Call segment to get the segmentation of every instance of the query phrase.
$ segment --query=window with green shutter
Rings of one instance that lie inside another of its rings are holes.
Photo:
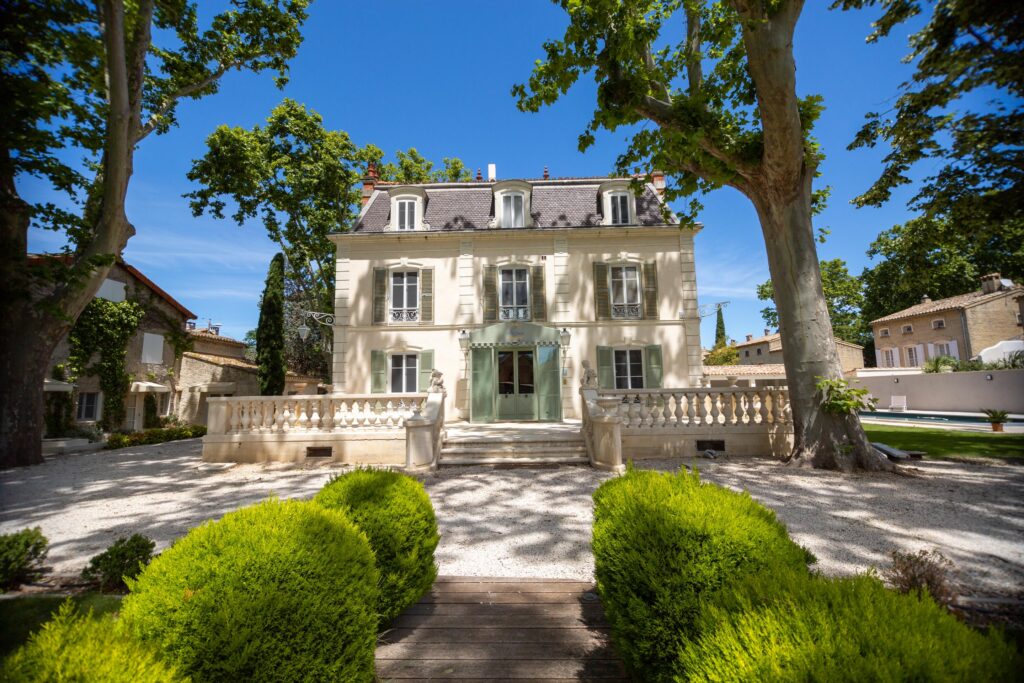
[[[607,320],[611,319],[611,308],[608,275],[608,267],[606,263],[600,262],[594,262],[593,267],[594,277],[595,315],[597,320]]]
[[[498,317],[497,267],[492,265],[488,265],[483,268],[484,322],[496,322]]]
[[[373,325],[384,325],[387,321],[387,268],[373,268]]]
[[[656,320],[659,319],[658,304],[658,293],[657,266],[655,261],[649,261],[644,263],[643,268],[643,287],[644,319]]]
[[[546,304],[545,271],[543,265],[531,267],[530,293],[532,300],[532,319],[535,321],[546,321]]]
[[[430,388],[432,371],[434,367],[434,350],[421,350],[419,354],[419,383],[417,391],[421,392],[425,392]]]
[[[646,379],[646,386],[653,389],[662,388],[663,376],[663,370],[662,349],[661,345],[647,345],[644,350],[644,356]]]
[[[613,352],[613,347],[597,346],[597,366],[599,386],[604,389],[611,389],[615,388],[615,382]]]
[[[434,268],[425,268],[420,271],[421,282],[420,303],[420,320],[424,322],[433,322],[434,318]]]
[[[384,351],[374,350],[371,353],[371,393],[385,393],[387,389],[387,377],[388,373],[387,362],[387,357]]]

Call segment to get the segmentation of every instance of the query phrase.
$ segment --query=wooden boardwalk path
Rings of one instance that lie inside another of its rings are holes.
[[[608,624],[592,584],[578,581],[439,577],[429,594],[397,618],[390,629],[380,636],[376,657],[377,674],[380,681],[500,681],[519,680],[542,681],[629,681],[621,661],[611,646]]]

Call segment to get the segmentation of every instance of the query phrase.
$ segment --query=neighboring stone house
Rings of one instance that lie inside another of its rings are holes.
[[[1024,293],[1024,289],[1007,280],[1003,280],[997,272],[982,276],[980,290],[935,301],[925,296],[919,304],[872,321],[871,326],[875,342],[878,367],[920,367],[929,359],[940,356],[949,356],[959,360],[968,360],[997,342],[1021,338],[1020,304],[1015,299]]]
[[[750,334],[746,335],[746,341],[737,344],[739,355],[739,364],[744,365],[779,365],[783,364],[782,338],[779,332],[773,333],[766,328],[763,336],[755,338]],[[863,347],[859,345],[848,342],[837,337],[835,341],[842,370],[845,374],[864,367]]]
[[[219,334],[219,328],[211,326],[206,329],[195,329],[189,330],[193,348],[183,354],[176,414],[181,420],[196,424],[207,424],[208,398],[220,396],[254,396],[259,394],[258,371],[257,365],[245,358],[246,345],[242,342]],[[318,389],[318,379],[287,371],[285,394],[316,394]]]
[[[496,421],[555,421],[577,416],[581,361],[590,361],[603,388],[699,387],[702,373],[694,262],[694,229],[682,229],[663,209],[664,175],[657,174],[635,194],[629,179],[583,178],[475,181],[398,185],[379,182],[372,170],[364,181],[363,210],[351,232],[330,236],[337,249],[333,374],[333,392],[349,394],[425,392],[434,368],[442,372],[447,390],[447,420]]]
[[[173,329],[183,330],[187,321],[196,318],[193,313],[133,266],[119,261],[111,269],[95,296],[115,302],[131,299],[142,305],[147,311],[136,333],[127,346],[126,357],[126,370],[133,379],[125,399],[126,416],[121,428],[127,430],[137,430],[142,428],[144,396],[151,393],[157,399],[158,415],[165,416],[172,413],[180,366],[173,347],[165,338]],[[95,424],[103,415],[104,397],[99,385],[99,377],[86,376],[75,379],[76,388],[74,414],[79,424]],[[66,338],[60,342],[53,355],[51,365],[67,363],[69,353],[69,346]]]

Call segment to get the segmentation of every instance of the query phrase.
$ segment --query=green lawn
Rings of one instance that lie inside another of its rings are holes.
[[[871,424],[864,424],[864,428],[871,441],[883,443],[902,450],[914,450],[926,452],[929,457],[939,458],[960,457],[1024,458],[1024,434],[959,431],[913,427],[901,427]]]
[[[0,600],[0,658],[4,657],[26,641],[31,633],[39,628],[60,606],[68,598],[57,596],[27,596]],[[94,615],[118,611],[122,596],[96,593],[87,593],[72,598],[80,610],[86,612],[91,608]]]

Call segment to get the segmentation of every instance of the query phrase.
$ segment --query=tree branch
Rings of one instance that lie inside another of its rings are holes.
[[[688,4],[685,9],[686,23],[686,51],[688,55],[687,64],[687,73],[689,92],[690,96],[695,98],[699,96],[703,82],[700,55],[701,40],[700,35],[700,17],[699,10]]]
[[[649,44],[645,46],[644,55],[645,64],[649,72],[652,74],[656,72],[656,65],[651,50],[650,45]],[[656,80],[654,84],[660,95],[666,102],[671,103],[672,99],[668,86],[664,83]]]
[[[155,130],[163,117],[172,109],[181,98],[187,97],[200,91],[211,85],[221,78],[227,71],[239,65],[236,61],[223,64],[220,64],[216,70],[209,76],[201,81],[187,85],[168,96],[141,127],[135,139],[136,144]]]
[[[141,0],[139,6],[137,24],[132,40],[128,66],[129,82],[129,93],[131,110],[132,138],[137,139],[141,125],[141,113],[145,80],[145,61],[151,42],[152,21],[154,9],[154,0]]]

